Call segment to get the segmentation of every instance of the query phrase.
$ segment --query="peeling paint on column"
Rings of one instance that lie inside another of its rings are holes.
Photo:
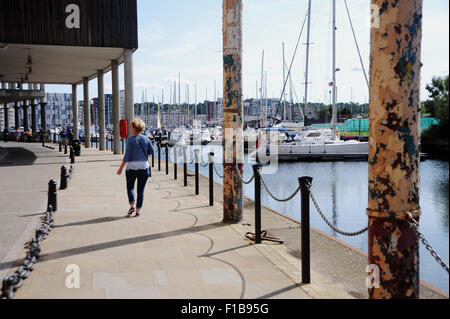
[[[236,169],[237,158],[243,158],[243,143],[237,143],[236,139],[236,135],[241,138],[236,132],[243,129],[242,113],[242,85],[241,81],[242,59],[242,0],[223,0],[223,54],[224,112],[224,119],[223,117],[225,146],[224,153],[224,172],[223,193],[224,199],[223,203],[224,214],[223,221],[229,223],[236,223],[242,221],[243,209],[242,201],[243,195],[243,186],[238,174],[238,168],[243,175],[243,163],[239,163]]]
[[[419,198],[419,161],[420,163],[418,124],[420,105],[419,91],[420,87],[420,55],[422,28],[422,0],[372,0],[372,4],[379,6],[380,22],[379,28],[371,28],[370,113],[369,180],[369,207],[367,212],[369,216],[369,264],[379,265],[380,271],[380,287],[369,289],[369,298],[419,298],[419,240],[406,221],[406,213],[410,212],[418,220],[420,215]]]

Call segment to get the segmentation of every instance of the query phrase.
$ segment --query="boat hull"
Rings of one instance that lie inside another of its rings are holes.
[[[348,143],[326,144],[302,144],[280,145],[275,149],[278,153],[278,161],[331,161],[356,160],[367,161],[369,148],[368,143],[361,143]],[[270,152],[267,147],[263,147],[249,155],[254,158],[257,154],[259,159],[269,158]]]

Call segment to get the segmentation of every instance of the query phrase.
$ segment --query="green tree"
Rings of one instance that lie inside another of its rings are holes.
[[[437,125],[434,125],[424,132],[423,137],[428,138],[448,138],[449,136],[448,132],[449,116],[449,75],[442,77],[433,77],[432,82],[426,86],[430,99],[422,103],[422,111],[436,118],[441,122]]]
[[[426,112],[442,121],[448,120],[449,112],[449,74],[445,77],[433,77],[432,83],[427,85],[426,88],[429,93],[429,100],[423,103],[423,106]]]
[[[321,107],[316,113],[318,118],[322,120],[326,120],[331,119],[332,115],[332,107],[330,106],[324,106],[326,107]]]

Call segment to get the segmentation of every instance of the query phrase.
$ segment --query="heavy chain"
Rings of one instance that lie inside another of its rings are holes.
[[[314,195],[311,190],[311,184],[307,184],[308,190],[310,194],[313,203],[316,209],[322,218],[330,228],[331,228],[336,232],[342,235],[352,237],[361,235],[368,231],[368,227],[356,232],[346,232],[339,229],[332,223],[330,222],[323,212],[319,206],[317,201]]]
[[[255,177],[254,173],[252,176],[250,180],[249,181],[245,181],[245,180],[241,173],[240,172],[239,168],[237,163],[236,162],[236,167],[238,174],[239,177],[242,182],[247,185],[251,183],[254,179]]]
[[[211,162],[210,156],[208,156],[208,160],[204,165],[202,160],[200,160],[200,163],[201,167],[206,168]]]
[[[289,201],[295,197],[298,193],[300,191],[300,187],[297,188],[289,197],[285,199],[281,199],[276,196],[271,192],[264,179],[260,172],[258,171],[262,184],[266,190],[269,195],[275,200],[279,202],[285,202]]]
[[[216,173],[219,177],[220,178],[224,178],[224,175],[221,175],[217,169],[216,165],[215,164],[214,162],[213,165],[213,166]]]
[[[0,299],[11,299],[14,297],[15,293],[23,284],[24,280],[28,278],[34,269],[41,252],[41,242],[47,238],[50,232],[54,227],[54,215],[52,206],[50,206],[45,216],[42,217],[42,226],[36,229],[35,237],[31,241],[27,243],[26,248],[28,248],[28,252],[25,260],[21,266],[14,273],[10,274],[3,279],[3,283],[1,291]]]
[[[426,248],[435,259],[440,265],[441,267],[449,273],[449,267],[436,252],[428,241],[420,231],[418,222],[411,216],[408,222],[410,226],[415,232]]]

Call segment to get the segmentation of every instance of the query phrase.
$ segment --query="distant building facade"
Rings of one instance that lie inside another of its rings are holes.
[[[47,93],[46,96],[47,101],[46,110],[46,117],[47,127],[51,129],[72,126],[73,121],[72,102],[72,94],[64,93]],[[41,117],[41,112],[39,107],[37,110],[37,123],[40,128],[40,124],[41,125],[40,121]]]
[[[10,132],[11,130],[11,128],[15,126],[15,117],[14,119],[15,113],[13,105],[14,104],[9,104],[7,109],[8,119],[7,127],[6,127]],[[0,110],[0,119],[4,119],[4,116],[5,110],[3,105],[1,105]],[[5,125],[4,120],[1,120],[0,123],[0,131],[2,131],[5,129]]]
[[[112,94],[105,94],[104,96],[105,110],[105,125],[106,129],[111,130],[112,130],[113,126],[113,111]],[[96,125],[97,127],[98,125],[98,98],[94,98],[92,99],[91,110],[91,123]]]

